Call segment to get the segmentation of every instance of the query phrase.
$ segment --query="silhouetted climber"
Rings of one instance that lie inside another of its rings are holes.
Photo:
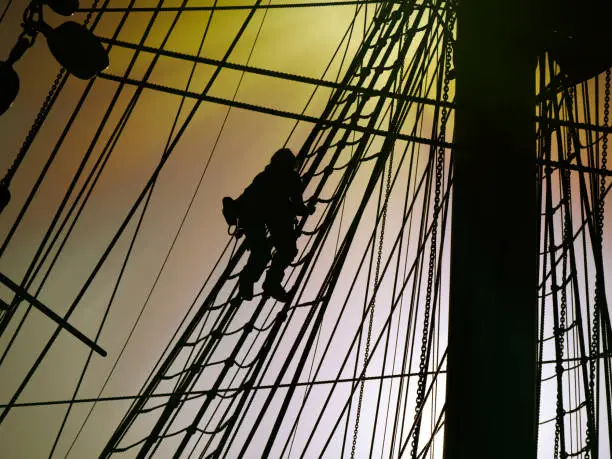
[[[263,284],[264,293],[280,301],[288,301],[290,296],[283,288],[281,284],[285,270],[289,265],[297,253],[295,223],[297,215],[303,216],[314,213],[314,205],[306,206],[302,198],[303,184],[296,170],[296,158],[288,148],[283,148],[274,153],[269,164],[264,171],[257,175],[239,198],[235,200],[226,196],[223,200],[223,214],[228,224],[237,226],[238,236],[244,233],[250,255],[240,275],[239,284],[239,294],[244,299],[250,300],[253,296],[253,285],[261,276],[271,256],[271,248],[274,247],[276,251]],[[266,236],[266,228],[269,232],[269,240]]]

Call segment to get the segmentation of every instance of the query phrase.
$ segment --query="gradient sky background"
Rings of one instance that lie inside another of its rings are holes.
[[[136,393],[174,331],[228,239],[220,210],[222,196],[236,196],[267,163],[272,152],[288,141],[287,145],[297,151],[312,126],[302,122],[290,137],[295,122],[277,117],[235,109],[229,110],[224,106],[206,103],[201,106],[160,177],[130,263],[99,343],[110,355],[105,359],[95,356],[81,391],[81,397],[95,396],[126,339],[186,211],[206,163],[210,163],[180,235],[128,347],[106,389],[105,395]],[[178,97],[145,90],[91,199],[39,299],[61,314],[65,312],[100,254],[160,158],[180,101]],[[231,58],[232,62],[320,78],[354,13],[355,6],[259,11]],[[117,84],[98,78],[80,116],[70,132],[31,209],[0,262],[0,271],[16,281],[20,281],[97,125]],[[21,91],[12,108],[0,120],[1,155],[0,172],[8,169],[59,68],[40,36],[36,44],[16,66],[21,79]],[[6,234],[86,83],[71,78],[10,187],[14,198],[0,218],[0,234]],[[61,407],[15,408],[0,429],[0,458],[12,459],[46,457],[63,412]],[[309,97],[313,87],[224,69],[211,91],[212,96],[232,98],[238,86],[237,100],[300,113]],[[64,331],[19,401],[69,399],[88,349]],[[54,329],[51,321],[35,310],[19,335],[0,373],[0,398],[4,404]],[[134,227],[132,223],[69,322],[93,338]],[[103,403],[69,457],[93,458],[118,423],[126,402]],[[220,60],[245,15],[242,11],[217,12],[201,55]],[[192,54],[196,53],[208,12],[185,12],[166,49]],[[161,57],[150,81],[184,88],[191,64]],[[25,5],[14,2],[0,28],[0,58],[7,55],[19,32],[19,18]],[[118,39],[137,43],[151,12],[132,13]],[[56,457],[63,457],[89,406],[77,406]],[[175,13],[161,13],[146,44],[158,47]],[[109,74],[121,75],[133,51],[115,48],[111,52]],[[199,64],[190,90],[200,92],[213,67]],[[98,35],[107,36],[116,25],[120,13],[106,13],[97,30]],[[330,91],[321,89],[305,113],[317,117],[324,106]],[[350,59],[362,37],[364,18],[362,14],[346,56]],[[132,75],[140,79],[151,57],[147,53],[138,60]],[[118,104],[122,109],[135,88],[127,86]],[[63,21],[49,10],[44,16],[52,25]],[[326,79],[334,80],[340,63],[336,59]],[[111,130],[106,128],[95,152],[99,152]],[[155,1],[139,0],[136,6],[153,7]],[[114,0],[111,5],[119,8],[129,3],[125,0]],[[5,301],[13,297],[1,286],[0,295]],[[114,110],[109,126],[113,126],[121,110]],[[251,48],[263,19],[263,25],[249,59]],[[189,6],[209,5],[214,2],[201,0]],[[0,349],[5,347],[8,333],[0,339]],[[164,6],[179,6],[177,0],[165,2]],[[182,114],[194,105],[187,99]],[[608,210],[605,224],[612,224]],[[231,4],[251,4],[235,0]],[[83,13],[74,18],[82,22]]]
[[[134,252],[138,259],[129,269],[100,342],[110,355],[117,355],[170,244],[208,158],[213,157],[182,234],[129,348],[108,387],[108,393],[135,393],[178,324],[197,289],[227,241],[226,226],[220,213],[221,196],[237,195],[268,162],[270,154],[284,143],[295,122],[289,120],[232,109],[213,154],[213,147],[228,107],[203,103],[157,183],[151,209]],[[180,98],[145,91],[127,128],[50,281],[39,297],[57,312],[65,311],[100,253],[158,161]],[[254,66],[319,78],[354,14],[355,6],[336,8],[305,8],[291,11],[269,10],[249,63]],[[2,271],[12,278],[20,279],[74,171],[86,145],[100,119],[117,83],[99,80],[55,162],[37,200],[2,260]],[[21,89],[13,108],[1,119],[0,132],[5,152],[0,159],[2,171],[8,167],[59,68],[48,51],[42,36],[16,67],[21,79]],[[71,78],[11,187],[13,198],[0,223],[5,234],[67,119],[85,83]],[[25,407],[1,428],[2,457],[19,458],[45,457],[55,434],[49,427],[58,423],[62,410],[46,408],[39,412]],[[24,394],[24,400],[59,399],[69,397],[79,370],[72,362],[84,359],[88,351],[70,336],[61,334],[57,344]],[[243,101],[300,113],[313,87],[246,74],[241,83],[237,98]],[[3,366],[2,395],[11,393],[54,326],[35,311],[14,345],[20,350],[11,354]],[[101,309],[109,297],[109,289],[128,240],[123,237],[116,252],[83,300],[88,308],[79,308],[70,321],[88,336],[94,336]],[[202,55],[217,59],[221,58],[245,15],[243,11],[216,12]],[[184,13],[166,49],[195,54],[209,12]],[[191,64],[161,58],[151,80],[184,88]],[[0,29],[1,54],[6,56],[19,32],[18,18],[25,5],[14,3]],[[265,12],[259,11],[232,56],[231,62],[245,63]],[[96,394],[113,361],[95,357],[82,393]],[[241,74],[224,70],[210,92],[212,96],[232,98]],[[151,13],[132,13],[118,39],[137,42]],[[158,47],[175,13],[161,13],[146,44]],[[110,53],[109,73],[121,75],[132,53],[117,48]],[[95,447],[85,439],[71,457],[92,457],[101,445],[99,436]],[[117,24],[119,13],[107,13],[97,30],[105,37]],[[213,68],[200,65],[190,90],[199,92]],[[306,113],[317,117],[326,100],[328,92],[324,90]],[[298,149],[310,126],[301,126],[288,146]],[[139,79],[151,55],[138,60],[132,75]],[[94,424],[93,434],[99,434],[101,428],[110,434],[118,418],[105,424]],[[128,86],[119,103],[122,109],[134,89]],[[52,24],[62,20],[48,10],[44,18]],[[155,2],[138,1],[137,6],[155,6]],[[122,7],[128,2],[113,1],[111,6]],[[189,2],[192,6],[213,4],[206,2]],[[116,122],[118,110],[114,111],[110,125]],[[165,2],[164,6],[177,6],[180,2]],[[361,37],[357,35],[351,50],[356,47]],[[184,113],[194,104],[187,100]]]

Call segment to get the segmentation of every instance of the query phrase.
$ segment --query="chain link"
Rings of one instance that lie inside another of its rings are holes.
[[[22,145],[15,159],[9,168],[5,176],[0,182],[1,185],[8,188],[16,172],[26,155],[42,125],[53,103],[61,81],[66,73],[65,69],[61,68],[56,76],[54,81],[44,100],[42,105],[33,123],[30,128]],[[38,9],[33,1],[24,12],[24,30],[20,36],[20,39],[27,37],[31,39],[29,46],[33,46],[37,32],[29,25],[42,19],[42,5],[37,3]],[[94,11],[97,7],[99,0],[96,0],[93,4],[84,21],[84,26],[87,26],[91,20]]]
[[[60,82],[66,70],[62,68],[57,75],[54,82],[45,99],[40,110],[23,143],[17,156],[8,170],[4,178],[0,182],[4,186],[8,187],[19,166],[23,160],[42,124],[52,104],[51,103],[54,97]]]
[[[563,195],[561,199],[565,201],[566,207],[563,216],[563,237],[562,244],[563,248],[562,259],[563,267],[561,294],[561,303],[559,323],[559,327],[555,334],[555,340],[557,341],[559,352],[558,359],[562,361],[564,354],[564,345],[566,329],[567,301],[567,256],[569,248],[573,240],[570,215],[571,211],[571,195],[570,180],[571,178],[569,170],[561,170],[562,177]],[[554,449],[554,459],[559,457],[560,436],[564,413],[560,386],[557,390],[556,417]],[[572,136],[568,129],[567,136],[567,156],[571,155],[571,150]],[[556,369],[556,373],[563,373],[564,369],[562,363],[558,363]],[[561,445],[561,457],[566,457],[565,445]]]
[[[411,457],[416,459],[420,426],[420,421],[416,420],[419,417],[424,404],[425,386],[426,380],[428,336],[432,297],[433,279],[437,257],[438,216],[440,207],[445,147],[437,147],[435,181],[434,212],[431,235],[431,246],[428,267],[426,295],[420,357],[415,416],[415,423],[419,422],[414,431],[411,446]],[[447,36],[445,50],[445,61],[443,87],[443,104],[441,112],[441,124],[439,138],[439,145],[445,144],[446,126],[449,115],[448,106],[451,64],[452,60],[452,44]],[[451,9],[448,26],[451,32],[454,26],[454,10]]]
[[[379,243],[377,253],[377,259],[375,271],[374,284],[375,291],[379,288],[379,278],[385,227],[386,223],[387,211],[391,188],[392,164],[392,152],[391,150],[389,165],[389,169],[387,175],[385,193],[385,199],[382,210],[381,221],[381,232],[379,238]],[[356,447],[364,389],[365,382],[362,378],[360,384],[354,429],[353,432],[350,457],[354,459]],[[364,369],[369,358],[369,354],[375,307],[375,296],[373,295],[369,305],[371,309],[370,312],[368,328],[364,353]],[[398,15],[399,10],[395,10],[390,17],[396,22],[401,16],[401,14]],[[400,65],[398,59],[393,65]]]
[[[590,422],[587,422],[586,437],[586,449],[585,458],[589,459],[592,450],[598,446],[594,444],[594,433],[590,427],[595,428],[595,393],[596,367],[595,360],[599,350],[599,327],[601,294],[600,287],[602,283],[602,273],[597,272],[595,286],[593,320],[590,347],[588,396],[589,404],[589,412]],[[602,173],[600,181],[600,188],[597,202],[596,221],[597,236],[598,240],[594,242],[599,245],[599,253],[602,254],[603,244],[604,208],[605,178],[605,173]],[[611,71],[607,70],[605,74],[604,115],[604,126],[609,126],[610,89]],[[602,139],[601,162],[601,170],[605,172],[607,167],[607,155],[608,139],[606,133]]]
[[[374,281],[374,288],[376,292],[379,287],[379,279],[385,228],[386,224],[387,211],[391,188],[392,166],[392,151],[391,149],[389,164],[389,169],[387,174],[385,192],[385,199],[382,210],[381,221],[381,230],[377,252],[377,258]],[[351,446],[350,458],[354,459],[355,455],[363,397],[365,380],[361,378],[355,420]],[[375,307],[376,306],[374,292],[369,304],[370,310],[369,322],[364,353],[364,368],[368,362],[371,340]],[[401,14],[397,13],[401,10],[396,10],[391,13],[390,17],[394,22],[401,18]],[[399,59],[395,61],[394,65],[400,65]]]
[[[556,369],[557,374],[562,374],[564,370],[561,362],[564,355],[564,344],[566,328],[567,300],[567,253],[569,246],[572,242],[572,238],[569,213],[571,208],[570,200],[569,171],[561,171],[564,176],[564,195],[562,199],[567,199],[567,207],[564,216],[563,247],[562,261],[563,267],[561,294],[561,303],[559,325],[555,338],[557,341],[559,350],[558,355],[559,362]],[[555,459],[559,457],[559,442],[564,413],[563,408],[563,401],[561,397],[561,388],[558,386],[557,395],[557,414],[555,430],[554,455]],[[565,452],[565,445],[562,445],[562,457]]]
[[[379,289],[379,279],[385,228],[386,224],[387,212],[391,188],[392,166],[392,160],[393,156],[391,151],[386,183],[385,198],[382,210],[381,223],[381,229],[377,253],[377,258],[374,281],[375,289]],[[360,385],[355,424],[353,434],[351,450],[351,459],[355,457],[356,444],[363,396],[365,382],[362,378]],[[364,356],[364,369],[369,358],[369,354],[375,307],[376,306],[374,291],[370,304],[371,307]]]

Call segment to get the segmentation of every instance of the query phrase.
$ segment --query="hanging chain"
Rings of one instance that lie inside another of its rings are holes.
[[[416,458],[419,434],[420,420],[417,420],[421,413],[424,403],[427,363],[428,332],[429,332],[433,284],[433,278],[437,257],[438,216],[440,207],[445,148],[442,146],[445,142],[446,126],[449,115],[448,106],[451,64],[452,60],[452,42],[446,37],[445,60],[442,98],[444,103],[441,110],[441,122],[439,138],[439,145],[437,149],[435,179],[434,212],[431,234],[431,246],[428,267],[426,295],[420,357],[415,416],[415,423],[419,423],[414,430],[411,446],[411,457]],[[454,20],[454,11],[451,8],[448,27],[452,34]]]
[[[556,333],[556,339],[558,340],[559,352],[556,372],[562,374],[564,370],[562,363],[564,352],[564,341],[566,329],[567,294],[566,290],[567,272],[567,254],[568,244],[571,243],[571,235],[567,221],[570,217],[566,214],[564,225],[563,250],[562,260],[563,264],[563,271],[561,293],[561,306],[559,323],[559,327]],[[564,418],[563,401],[561,397],[561,388],[557,389],[557,413],[555,429],[554,452],[554,458],[557,459],[559,456],[559,445],[561,428]],[[565,451],[565,445],[562,445],[562,458]],[[564,196],[569,200],[569,193]],[[566,184],[564,188],[569,186]],[[564,170],[562,173],[566,173]]]
[[[51,107],[51,103],[54,97],[60,82],[66,70],[62,68],[57,75],[54,82],[47,95],[21,147],[18,154],[0,183],[8,188],[13,177],[24,158],[48,113]]]
[[[377,258],[374,281],[374,291],[369,304],[370,310],[368,329],[364,354],[363,366],[365,370],[369,357],[370,346],[375,307],[375,297],[376,293],[379,288],[379,279],[385,228],[386,224],[387,211],[391,188],[393,149],[393,144],[390,148],[389,158],[389,167],[386,179],[385,194],[385,199],[383,205],[381,219],[381,229],[377,253]],[[354,459],[360,419],[365,382],[365,380],[361,378],[357,405],[355,422],[352,439],[350,458]],[[395,10],[389,17],[397,19],[401,14],[398,15],[399,10]],[[394,66],[400,65],[400,59],[395,61]]]
[[[568,280],[567,267],[567,255],[569,248],[572,243],[571,218],[570,219],[571,205],[570,173],[569,170],[561,170],[562,178],[563,195],[561,199],[565,201],[567,206],[563,216],[563,234],[562,245],[563,249],[562,258],[563,268],[561,291],[561,303],[559,323],[559,327],[555,334],[559,349],[558,363],[556,369],[556,373],[563,373],[564,369],[561,361],[564,355],[564,345],[566,329],[567,301],[567,284]],[[560,434],[564,416],[563,403],[561,396],[560,388],[558,388],[557,395],[557,413],[555,429],[554,454],[555,459],[559,457],[559,450]],[[567,138],[567,158],[571,153],[571,145],[572,139],[571,134],[568,129]],[[561,456],[565,457],[565,445],[561,445]]]
[[[370,314],[364,356],[364,369],[369,358],[369,354],[375,307],[375,295],[380,286],[379,283],[380,268],[382,256],[382,252],[388,205],[388,201],[390,196],[393,161],[393,151],[391,146],[391,152],[389,156],[389,167],[386,180],[385,199],[382,210],[381,221],[381,229],[377,253],[377,258],[374,281],[375,290],[370,303]],[[361,378],[356,415],[355,424],[353,434],[350,459],[354,459],[356,446],[364,388],[365,380]]]
[[[32,144],[53,104],[59,85],[65,74],[66,70],[62,67],[57,74],[53,83],[47,94],[37,115],[27,134],[25,139],[15,159],[9,168],[5,176],[0,182],[1,185],[8,188],[18,168]],[[20,36],[20,41],[28,38],[29,42],[28,47],[31,47],[34,43],[37,32],[31,29],[31,25],[41,19],[42,13],[42,4],[37,3],[37,7],[33,7],[34,2],[24,11],[24,30]],[[86,28],[91,20],[94,11],[97,7],[99,0],[95,0],[83,23]]]
[[[597,272],[595,286],[593,320],[590,348],[588,398],[589,398],[589,412],[590,422],[587,422],[586,439],[586,449],[585,458],[589,459],[592,450],[595,450],[596,446],[594,441],[595,417],[595,403],[596,357],[599,351],[599,327],[601,295],[601,279],[602,273]],[[599,195],[597,200],[596,223],[597,234],[596,236],[598,240],[593,242],[599,245],[599,254],[602,255],[603,243],[604,209],[605,177],[605,173],[607,166],[607,152],[608,142],[607,133],[602,138],[601,161],[601,169],[603,173],[601,174]],[[605,74],[604,115],[604,126],[609,126],[610,91],[611,71],[607,70]]]

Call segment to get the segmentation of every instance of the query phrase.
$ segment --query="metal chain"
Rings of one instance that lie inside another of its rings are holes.
[[[542,126],[542,136],[538,140],[537,158],[543,158],[550,157],[552,132],[549,126]],[[549,165],[541,169],[537,169],[535,175],[536,179],[539,183],[540,211],[542,206],[542,199],[544,195],[544,181],[548,179],[549,170],[553,170]],[[541,338],[544,339],[544,330],[547,319],[547,309],[542,302],[541,315],[539,321],[539,326],[538,330]],[[536,394],[536,405],[538,408],[538,419],[541,419],[542,407],[541,401],[542,397],[541,383],[539,384]],[[539,114],[546,117],[551,109],[545,100],[539,101]],[[543,245],[539,246],[543,251],[541,255],[542,262],[546,266],[547,258],[547,254],[551,247],[547,245],[548,240],[544,240]],[[540,363],[544,350],[544,346],[543,341],[538,340],[539,346],[537,353],[537,359]],[[542,364],[538,363],[538,382],[542,376]],[[541,283],[543,296],[546,292],[546,288],[545,283]],[[538,66],[542,67],[540,60],[538,60]],[[548,217],[548,207],[545,212]],[[542,227],[540,227],[540,236],[542,233]],[[546,228],[546,222],[543,227]],[[539,428],[537,434],[539,437]]]
[[[378,247],[374,281],[374,288],[376,293],[379,287],[379,279],[385,228],[386,224],[387,211],[391,188],[392,164],[392,146],[391,148],[389,167],[386,182],[385,195],[385,199],[382,210],[381,221],[381,230]],[[360,384],[356,414],[351,447],[350,458],[354,459],[356,447],[364,389],[365,384],[365,380],[361,379]],[[375,306],[375,295],[374,291],[369,304],[370,312],[363,363],[364,369],[368,361],[370,348]],[[396,20],[400,17],[397,14],[399,10],[396,10],[391,13],[390,19]],[[399,59],[394,62],[393,66],[400,65]]]
[[[61,68],[56,76],[54,81],[46,96],[40,109],[33,123],[30,128],[22,145],[15,159],[9,168],[5,176],[0,182],[1,185],[8,188],[16,172],[26,155],[41,127],[53,103],[61,81],[66,73],[65,69]],[[23,20],[27,25],[33,18],[35,13],[41,16],[41,11],[34,11],[32,7],[33,1],[24,13],[24,18],[28,17],[28,21]],[[92,18],[93,12],[97,7],[99,0],[95,0],[83,23],[86,28]],[[31,36],[31,40],[30,47],[34,44],[36,33],[30,30],[28,25],[19,39],[27,35]]]
[[[0,182],[4,186],[8,187],[21,162],[22,162],[34,139],[40,129],[45,118],[52,105],[51,102],[54,97],[61,79],[64,75],[66,69],[62,68],[57,75],[54,82],[47,95],[20,149],[18,154],[4,177]]]
[[[435,179],[434,212],[431,235],[431,246],[428,267],[426,295],[420,357],[415,416],[416,423],[424,404],[427,362],[426,363],[429,324],[431,309],[433,282],[433,277],[437,256],[438,215],[440,208],[442,181],[445,147],[437,147]],[[445,49],[445,62],[443,86],[443,99],[444,103],[441,112],[441,124],[439,138],[439,146],[445,143],[446,126],[449,115],[448,105],[451,63],[452,59],[452,44],[447,37]],[[416,458],[420,430],[417,426],[414,430],[411,446],[411,458]],[[454,22],[454,10],[451,9],[448,28],[452,31]]]
[[[387,176],[385,194],[385,199],[382,210],[381,223],[381,229],[377,253],[377,258],[374,281],[375,291],[370,302],[370,314],[364,356],[364,369],[369,358],[369,354],[374,315],[375,307],[375,292],[380,287],[379,282],[380,268],[382,256],[382,252],[386,222],[388,205],[388,201],[390,196],[392,171],[393,164],[392,162],[393,156],[391,151]],[[365,380],[361,378],[356,415],[355,424],[353,434],[350,458],[354,459],[356,446],[364,388]]]
[[[592,425],[595,429],[595,392],[596,368],[595,359],[599,349],[599,327],[601,294],[600,289],[602,273],[597,272],[594,296],[594,304],[593,319],[590,349],[588,394],[589,400],[589,407],[591,422],[587,422],[586,435],[586,447],[585,458],[590,459],[591,450],[597,448],[593,440],[594,432],[588,427]],[[604,203],[605,183],[606,185],[605,174],[607,166],[607,154],[608,140],[607,134],[603,136],[601,154],[601,169],[604,173],[601,174],[599,195],[597,201],[596,222],[597,236],[598,240],[594,242],[599,245],[599,252],[601,256],[603,245]],[[611,71],[607,70],[605,74],[604,115],[604,126],[609,126],[610,91]]]
[[[569,224],[569,212],[565,212],[563,238],[563,251],[562,258],[563,268],[561,294],[561,302],[559,326],[556,332],[556,338],[559,348],[559,353],[558,358],[560,361],[557,365],[556,372],[562,374],[564,370],[563,366],[561,362],[564,354],[564,342],[566,329],[567,299],[567,291],[566,287],[567,279],[567,255],[568,247],[572,242],[572,237]],[[555,430],[554,455],[555,459],[559,457],[559,445],[561,426],[564,421],[563,401],[561,397],[560,387],[558,388],[557,395],[557,414]],[[569,205],[569,177],[566,177],[564,185],[564,197],[561,199],[567,199]],[[561,174],[569,175],[569,171],[562,171]],[[562,452],[565,452],[565,445],[562,445]]]
[[[567,209],[564,213],[563,220],[563,238],[562,242],[563,248],[562,258],[563,268],[561,294],[561,305],[560,312],[559,327],[555,334],[559,347],[559,359],[563,359],[564,353],[564,345],[566,329],[567,301],[567,253],[572,242],[571,220],[570,216],[571,208],[571,203],[570,174],[569,170],[563,170],[559,172],[562,174],[563,192],[562,200],[566,200]],[[563,405],[563,401],[561,397],[559,388],[557,392],[557,415],[555,429],[554,456],[555,459],[559,457],[559,445],[561,428],[564,414]],[[567,155],[571,155],[571,134],[568,130],[567,137]],[[563,373],[564,369],[561,363],[557,363],[556,373]],[[565,457],[566,453],[565,449],[565,445],[561,445],[561,457]]]

